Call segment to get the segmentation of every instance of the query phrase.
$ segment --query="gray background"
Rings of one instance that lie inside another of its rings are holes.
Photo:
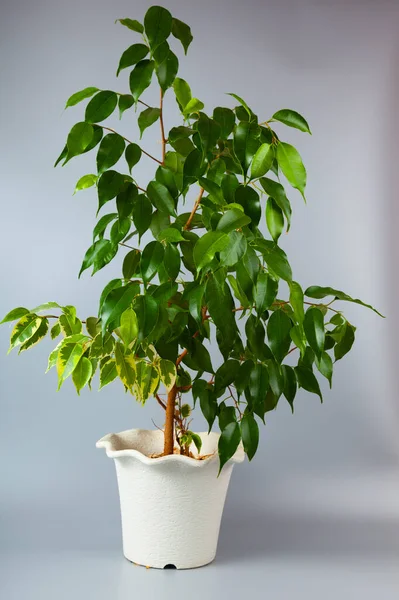
[[[385,321],[361,307],[348,306],[345,313],[358,328],[357,343],[347,359],[337,364],[332,392],[324,386],[325,403],[322,407],[316,397],[298,394],[294,418],[284,403],[268,418],[255,461],[235,469],[227,501],[217,561],[205,569],[189,572],[157,572],[133,567],[122,558],[117,490],[113,465],[93,444],[105,433],[133,427],[152,427],[151,416],[162,425],[162,413],[153,401],[143,409],[117,385],[77,398],[69,382],[56,394],[55,372],[43,377],[51,344],[47,342],[27,353],[5,357],[9,331],[5,325],[0,331],[1,451],[0,541],[2,550],[0,588],[6,598],[123,598],[128,593],[173,598],[182,593],[196,599],[205,595],[239,598],[254,592],[276,598],[398,598],[399,515],[397,361],[395,308],[399,291],[396,260],[398,216],[396,192],[398,118],[398,2],[393,1],[232,0],[164,1],[173,14],[191,25],[195,40],[179,71],[208,108],[231,103],[225,92],[241,94],[259,115],[267,119],[279,108],[292,107],[308,117],[313,137],[288,129],[286,139],[299,147],[308,170],[308,206],[293,192],[293,228],[282,242],[289,255],[296,279],[304,285],[331,285],[374,304],[388,317]],[[120,273],[115,263],[91,279],[87,273],[78,282],[77,274],[95,222],[96,198],[92,190],[72,196],[75,180],[94,169],[94,155],[72,161],[64,170],[51,168],[71,126],[82,118],[82,106],[62,111],[67,96],[88,85],[127,91],[127,71],[116,85],[114,75],[121,52],[135,40],[135,34],[113,23],[117,17],[142,18],[149,2],[90,0],[5,0],[0,13],[1,109],[1,184],[2,200],[0,245],[1,277],[0,314],[19,304],[30,307],[49,300],[75,304],[82,318],[96,312],[98,296],[106,282]],[[121,124],[111,120],[128,137],[137,138],[133,115],[126,115]],[[145,185],[152,172],[152,162],[142,159],[139,180]],[[142,145],[157,155],[161,150],[150,129]],[[167,127],[177,115],[172,97],[165,106]],[[196,429],[204,428],[199,415]]]

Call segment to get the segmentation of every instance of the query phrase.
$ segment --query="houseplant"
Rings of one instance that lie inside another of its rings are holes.
[[[59,388],[70,375],[78,393],[99,373],[101,388],[118,379],[141,404],[153,397],[166,410],[163,432],[130,431],[106,436],[99,442],[115,460],[121,494],[125,554],[130,559],[145,565],[188,567],[208,563],[214,556],[221,513],[232,465],[246,454],[251,460],[257,449],[260,424],[283,396],[293,405],[298,386],[321,397],[316,371],[331,381],[334,360],[342,358],[353,346],[355,328],[335,306],[336,299],[364,304],[333,288],[312,286],[304,291],[293,278],[287,257],[279,244],[280,234],[291,225],[291,206],[279,176],[305,196],[306,172],[297,150],[280,138],[285,125],[310,133],[306,120],[293,110],[279,110],[268,121],[259,120],[242,99],[232,93],[233,109],[218,106],[209,117],[184,80],[178,77],[178,59],[170,47],[175,37],[186,52],[192,40],[190,28],[161,7],[149,8],[143,23],[121,18],[120,23],[143,37],[122,54],[117,73],[130,69],[130,94],[89,87],[68,98],[67,108],[87,100],[84,118],[72,128],[56,165],[93,150],[96,154],[96,173],[85,175],[77,182],[76,191],[96,186],[101,214],[93,233],[93,243],[86,252],[80,274],[92,267],[93,274],[124,253],[121,278],[110,281],[101,295],[98,316],[80,321],[73,306],[61,306],[53,302],[32,309],[14,308],[2,322],[18,321],[12,330],[10,348],[29,349],[49,333],[53,339],[62,338],[49,357],[49,368],[57,368]],[[137,139],[132,141],[103,124],[114,111],[133,113],[139,107],[138,125],[141,132],[159,124],[161,143],[161,157],[150,156]],[[222,436],[194,433],[190,414],[196,401],[211,429],[217,421]],[[164,124],[163,105],[166,100],[177,101],[182,118],[173,128]],[[160,86],[160,103],[155,107],[144,103],[145,92],[152,82]],[[140,178],[140,161],[153,160],[156,170],[149,184]],[[208,349],[210,340],[222,357],[219,368],[213,364]]]

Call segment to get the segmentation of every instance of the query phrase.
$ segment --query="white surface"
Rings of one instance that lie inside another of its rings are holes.
[[[179,569],[199,567],[212,561],[215,557],[221,518],[230,477],[234,463],[244,461],[244,453],[241,447],[226,465],[218,478],[219,462],[217,453],[218,433],[200,433],[203,444],[201,451],[202,455],[213,454],[210,458],[200,461],[176,454],[158,458],[149,458],[150,454],[163,452],[163,432],[134,429],[114,434],[109,434],[97,442],[97,447],[106,449],[107,455],[115,460],[120,498],[124,555],[128,560],[141,565],[158,568],[172,565]]]

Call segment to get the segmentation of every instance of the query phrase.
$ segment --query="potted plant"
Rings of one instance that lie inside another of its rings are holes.
[[[284,140],[286,126],[311,134],[307,121],[294,110],[279,110],[269,118],[258,118],[242,98],[232,93],[233,108],[217,106],[209,115],[186,81],[178,76],[179,60],[169,44],[176,38],[186,52],[193,38],[189,27],[160,6],[149,8],[142,22],[122,18],[118,22],[142,38],[122,53],[116,75],[130,71],[128,93],[88,87],[70,96],[66,108],[87,101],[83,119],[73,126],[56,164],[65,165],[73,158],[91,151],[96,155],[96,172],[81,176],[75,191],[96,187],[100,215],[78,276],[91,267],[93,275],[113,260],[122,262],[122,276],[109,282],[100,296],[98,314],[81,321],[74,306],[50,302],[31,309],[19,307],[6,314],[2,323],[17,321],[11,332],[10,349],[28,350],[48,334],[59,342],[49,356],[48,369],[57,368],[59,389],[70,376],[78,393],[99,373],[100,388],[116,381],[141,404],[154,399],[166,412],[162,431],[130,430],[105,436],[96,444],[115,460],[121,501],[124,554],[129,560],[146,566],[188,568],[205,564],[214,559],[225,496],[233,465],[256,454],[259,432],[268,411],[273,411],[284,396],[292,408],[298,387],[322,398],[316,372],[332,383],[333,364],[349,352],[355,339],[355,328],[334,303],[344,301],[370,306],[331,287],[310,286],[305,291],[293,277],[287,255],[279,244],[280,235],[291,226],[292,210],[284,185],[286,181],[305,198],[306,171],[298,151]],[[138,110],[139,133],[157,124],[161,141],[161,156],[152,156],[136,137],[132,140],[104,123],[117,109],[121,115]],[[176,101],[182,118],[172,126],[164,120],[164,100]],[[209,432],[195,433],[190,416],[197,403],[208,424]],[[160,87],[159,104],[153,107],[144,101],[146,88],[155,83]],[[153,160],[155,172],[152,181],[142,181],[140,163]],[[210,345],[220,360],[211,359]],[[221,434],[210,431],[217,423]]]

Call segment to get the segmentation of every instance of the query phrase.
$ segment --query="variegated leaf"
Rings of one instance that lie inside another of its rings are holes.
[[[85,350],[85,341],[89,341],[88,337],[78,334],[67,337],[63,340],[59,349],[56,363],[58,378],[58,391],[62,384],[72,373],[76,367]]]
[[[123,345],[121,343],[117,342],[115,346],[115,357],[117,374],[127,389],[131,390],[134,383],[136,379],[136,363],[133,354],[125,354]]]
[[[118,375],[116,367],[116,363],[114,359],[110,359],[101,365],[100,370],[100,385],[99,389],[101,389],[113,381]]]
[[[45,337],[48,331],[49,327],[48,318],[42,318],[41,323],[39,327],[36,331],[26,342],[22,344],[20,348],[19,353],[32,347]]]
[[[168,392],[172,388],[175,383],[177,374],[176,372],[176,368],[175,364],[171,361],[166,359],[160,359],[158,366],[159,374],[162,382],[165,386]]]
[[[137,339],[138,333],[138,324],[136,312],[130,307],[125,311],[121,315],[119,330],[119,334],[127,348],[133,341]]]
[[[34,314],[29,314],[22,317],[14,327],[11,334],[9,352],[15,347],[22,344],[30,339],[40,327],[42,321],[41,317]]]
[[[157,368],[150,364],[144,361],[138,361],[136,364],[136,381],[133,387],[133,392],[137,400],[144,404],[149,397],[153,395],[157,388],[159,383],[159,374]]]
[[[87,357],[82,356],[74,369],[72,373],[72,379],[77,391],[78,395],[80,395],[80,390],[85,387],[90,380],[92,375],[93,367],[91,362]]]
[[[51,327],[50,333],[51,339],[54,339],[60,335],[61,331],[61,327],[59,323],[59,321],[58,320],[52,328]]]

